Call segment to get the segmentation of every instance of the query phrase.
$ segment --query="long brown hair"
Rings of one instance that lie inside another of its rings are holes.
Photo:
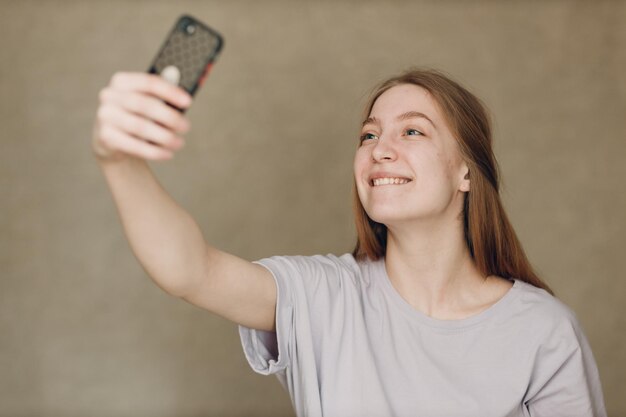
[[[427,69],[413,69],[382,82],[373,92],[365,108],[364,119],[368,117],[376,100],[386,91],[397,85],[410,84],[421,87],[428,91],[440,108],[459,146],[461,156],[468,165],[471,182],[470,191],[466,192],[464,199],[463,218],[465,241],[477,268],[486,276],[495,275],[507,278],[516,278],[553,293],[549,286],[538,277],[528,259],[502,205],[499,192],[499,168],[492,149],[491,123],[485,107],[479,99],[460,85],[439,71]],[[353,252],[356,259],[361,260],[366,258],[377,260],[385,256],[387,241],[387,227],[383,224],[373,221],[365,212],[354,185],[353,190],[353,205],[357,234],[357,242]]]

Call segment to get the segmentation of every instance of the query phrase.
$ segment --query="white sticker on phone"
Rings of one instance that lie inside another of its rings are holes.
[[[178,85],[181,77],[181,75],[180,70],[175,66],[171,65],[166,67],[162,70],[160,74],[165,80],[174,85]]]

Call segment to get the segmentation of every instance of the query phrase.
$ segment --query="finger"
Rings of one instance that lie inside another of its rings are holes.
[[[131,112],[148,118],[172,130],[182,133],[189,131],[190,125],[189,121],[184,115],[165,104],[160,100],[149,95],[133,92],[123,92],[109,88],[104,88],[100,94],[100,101],[104,104],[109,103],[117,105]]]
[[[189,107],[192,101],[192,97],[185,90],[166,81],[160,76],[153,74],[134,72],[118,72],[112,77],[110,85],[113,89],[118,89],[122,91],[135,91],[150,94],[176,106],[177,108],[185,109]]]
[[[114,105],[106,104],[100,107],[101,121],[106,125],[111,125],[120,130],[132,136],[148,141],[154,142],[168,149],[177,150],[184,144],[184,140],[180,137],[176,136],[174,132],[146,118],[125,111],[119,107]]]
[[[101,133],[101,138],[109,148],[115,150],[144,159],[151,160],[166,160],[174,158],[173,152],[156,145],[148,143],[140,139],[133,137],[122,131],[110,125],[102,126]]]

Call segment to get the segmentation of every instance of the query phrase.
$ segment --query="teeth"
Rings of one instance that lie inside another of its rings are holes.
[[[409,182],[409,180],[404,178],[377,178],[372,181],[372,182],[374,186],[387,185],[394,185],[405,184]]]

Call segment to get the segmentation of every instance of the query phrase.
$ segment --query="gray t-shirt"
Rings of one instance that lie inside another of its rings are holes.
[[[298,416],[355,417],[485,417],[542,416],[549,417],[606,416],[599,376],[590,347],[573,312],[545,291],[518,280],[500,300],[486,310],[463,320],[442,320],[434,319],[412,308],[393,287],[387,276],[384,261],[358,263],[350,254],[339,257],[330,255],[274,257],[257,261],[272,273],[277,285],[276,333],[238,327],[246,358],[253,370],[263,375],[275,374],[289,393]]]

